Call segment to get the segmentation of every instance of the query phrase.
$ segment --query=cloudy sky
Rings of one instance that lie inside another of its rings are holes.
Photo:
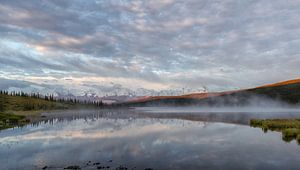
[[[100,94],[111,93],[116,89],[121,90],[162,90],[187,88],[198,90],[205,86],[210,91],[216,91],[250,87],[300,77],[300,0],[294,0],[183,0],[148,0],[143,1],[107,0],[1,0],[0,5],[0,88],[5,89],[23,88],[29,90],[69,90],[79,94],[85,91],[92,90]]]

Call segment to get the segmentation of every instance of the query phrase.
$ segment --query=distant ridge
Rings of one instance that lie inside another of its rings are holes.
[[[276,83],[272,84],[269,84],[261,86],[255,87],[257,88],[272,87],[278,86],[291,84],[300,83],[300,79],[291,79],[293,80],[289,80]]]
[[[128,101],[129,102],[120,103],[118,104],[125,105],[156,105],[162,105],[166,104],[177,105],[182,105],[197,104],[206,103],[214,105],[220,100],[226,104],[231,104],[230,98],[235,97],[235,104],[240,104],[247,103],[247,99],[255,95],[260,96],[266,97],[272,99],[278,99],[288,103],[292,103],[294,104],[300,102],[300,78],[291,80],[270,84],[265,85],[246,89],[230,91],[221,92],[203,93],[195,93],[177,96],[148,96],[134,100]]]

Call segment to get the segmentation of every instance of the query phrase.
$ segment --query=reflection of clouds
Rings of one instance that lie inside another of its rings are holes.
[[[82,122],[81,120],[75,122],[68,123],[64,123],[64,128],[63,126],[61,130],[56,128],[52,130],[40,129],[37,131],[27,134],[23,134],[1,138],[0,141],[3,142],[15,141],[26,140],[40,140],[60,138],[67,139],[74,139],[79,138],[84,139],[110,138],[125,137],[129,137],[143,135],[163,131],[170,130],[170,126],[162,124],[153,124],[141,126],[139,125],[130,126],[125,129],[124,127],[121,129],[115,129],[114,127],[113,120],[102,120],[96,121],[90,121],[87,123]],[[104,126],[98,123],[102,122]],[[124,126],[125,121],[122,120]],[[90,130],[90,128],[93,129],[94,130]]]
[[[52,140],[61,139],[59,140],[82,139],[92,139],[123,138],[127,138],[141,136],[145,136],[151,134],[155,134],[164,133],[169,131],[170,134],[186,131],[192,130],[192,128],[199,128],[206,127],[206,124],[201,122],[195,122],[183,120],[153,119],[115,119],[99,118],[95,119],[94,118],[90,119],[79,119],[64,121],[58,119],[54,119],[46,123],[25,127],[22,132],[22,129],[16,129],[16,133],[21,133],[19,134],[13,134],[11,130],[8,136],[6,136],[3,133],[0,141],[1,144],[22,141],[28,141],[28,142],[36,140],[41,141],[45,144],[49,144]],[[173,136],[165,135],[153,142],[155,145],[159,144],[175,142],[180,142],[180,140],[189,141],[201,141],[192,139],[197,138],[196,136],[183,139],[178,138],[176,134]]]
[[[136,119],[132,120],[124,119],[99,118],[94,120],[88,119],[77,119],[70,121],[63,121],[53,120],[53,124],[47,123],[38,125],[38,127],[30,126],[20,129],[11,130],[0,133],[0,163],[4,169],[14,168],[19,170],[23,167],[29,167],[28,169],[40,168],[46,165],[50,166],[63,167],[74,164],[83,165],[89,160],[104,163],[108,160],[113,160],[113,165],[125,165],[129,167],[137,166],[137,169],[143,169],[149,167],[156,169],[202,169],[211,168],[216,169],[221,168],[230,169],[229,163],[239,167],[249,166],[255,169],[252,164],[256,164],[263,155],[264,161],[271,160],[280,160],[281,155],[288,155],[292,153],[296,156],[300,156],[298,150],[294,149],[298,145],[286,145],[280,140],[273,140],[279,137],[279,134],[269,133],[263,136],[260,130],[250,128],[246,126],[218,123],[212,123],[208,126],[201,122],[171,119]],[[277,164],[284,164],[288,161],[293,161],[296,165],[295,157]],[[6,146],[15,140],[16,142],[9,148]],[[19,163],[17,165],[10,160],[15,160]],[[13,137],[12,132],[15,132]]]
[[[59,139],[83,139],[118,138],[144,136],[151,134],[168,132],[170,134],[174,134],[174,136],[167,135],[160,138],[153,142],[155,145],[159,144],[175,142],[189,142],[193,143],[202,141],[207,143],[207,139],[201,138],[208,135],[203,132],[199,141],[199,136],[192,136],[181,134],[187,136],[179,139],[176,133],[185,132],[187,134],[195,128],[208,128],[207,124],[204,122],[196,122],[185,120],[157,119],[115,119],[99,118],[93,119],[77,119],[66,121],[54,119],[49,122],[25,128],[25,132],[19,131],[22,134],[13,134],[6,136],[4,134],[0,141],[2,143],[7,143],[15,141],[19,141],[42,140],[47,143],[52,140]],[[226,125],[228,130],[230,125]],[[222,124],[218,125],[222,127]],[[221,132],[223,129],[220,129]]]

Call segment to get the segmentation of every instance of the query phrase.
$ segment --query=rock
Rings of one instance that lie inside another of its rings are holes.
[[[45,166],[42,168],[44,170],[48,168],[49,167]]]
[[[64,168],[65,169],[76,170],[80,170],[81,169],[80,166],[75,166],[77,165],[73,166],[69,166]]]
[[[117,170],[128,170],[128,168],[126,167],[120,166],[115,169]]]

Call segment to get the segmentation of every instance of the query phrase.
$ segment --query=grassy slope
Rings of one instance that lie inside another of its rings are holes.
[[[136,106],[161,105],[245,105],[249,103],[252,97],[258,97],[256,96],[273,99],[277,99],[291,104],[300,104],[300,80],[293,80],[289,81],[263,86],[255,88],[236,91],[223,92],[219,93],[208,93],[203,95],[197,94],[193,94],[181,96],[177,96],[173,97],[172,96],[160,97],[154,97],[142,100],[134,101],[128,103],[124,103],[123,105]]]
[[[294,80],[290,80],[277,83],[265,85],[257,87],[257,88],[266,87],[272,87],[284,85],[293,84],[300,83],[300,79],[292,79]]]
[[[70,105],[65,104],[57,102],[45,101],[47,100],[33,98],[27,97],[16,96],[12,96],[0,94],[0,100],[4,109],[1,110],[3,110],[7,112],[12,111],[12,112],[19,111],[41,110],[61,109],[64,109],[70,107]],[[1,109],[1,105],[0,108]]]
[[[29,122],[28,116],[37,117],[38,117],[41,110],[63,109],[70,107],[69,105],[57,102],[45,101],[47,100],[26,97],[16,96],[12,96],[1,94],[0,95],[0,129],[3,129],[12,127],[17,126],[21,126]]]
[[[259,88],[256,88],[248,90],[248,92],[261,95],[264,95],[271,98],[278,98],[286,102],[296,104],[296,103],[300,103],[300,82],[295,82],[297,83],[283,84],[279,85],[267,86]]]
[[[86,105],[77,103],[73,103],[48,101],[43,99],[39,99],[27,97],[15,96],[0,94],[0,129],[3,129],[13,127],[19,125],[23,125],[27,123],[31,120],[38,120],[42,117],[40,117],[40,113],[45,110],[54,110],[71,109],[91,107],[95,107],[91,105]]]

